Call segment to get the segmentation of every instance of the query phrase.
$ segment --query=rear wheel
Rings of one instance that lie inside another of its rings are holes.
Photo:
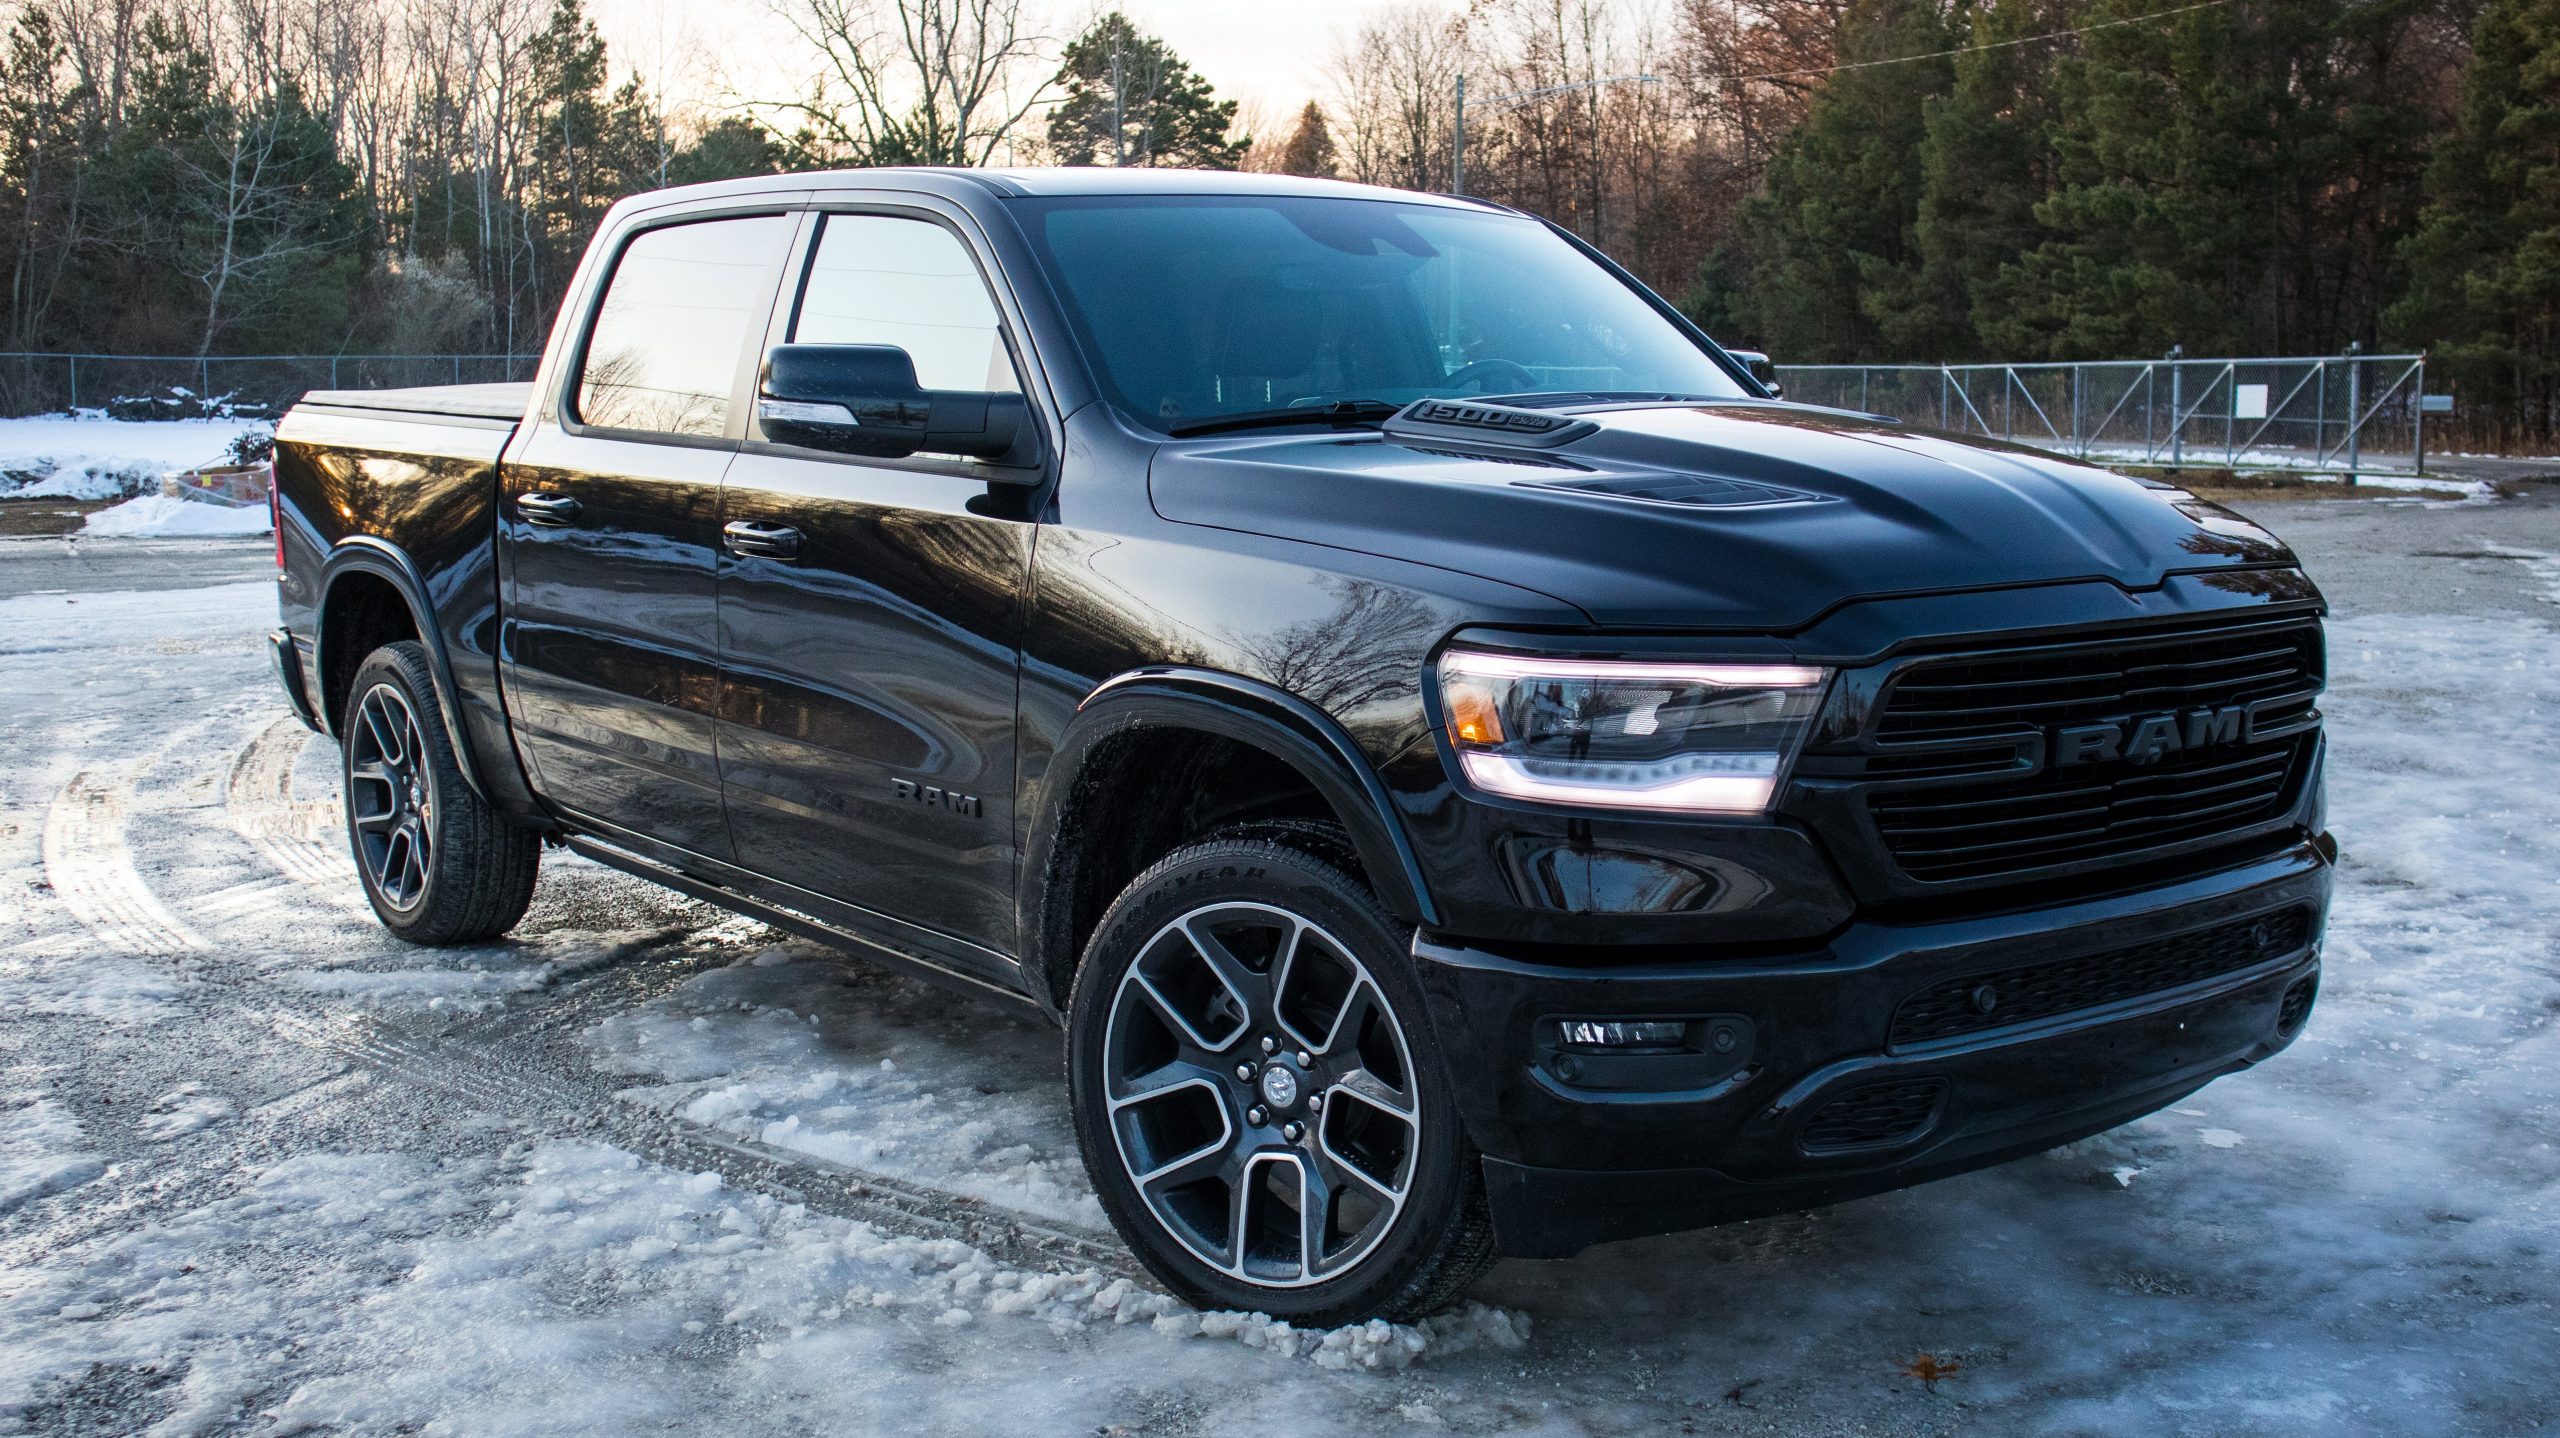
[[[445,728],[425,649],[411,640],[379,647],[358,667],[341,723],[343,790],[351,847],[366,894],[380,922],[397,937],[425,946],[490,940],[512,929],[529,904],[539,863],[539,837],[500,818],[464,781]]]
[[[1475,1155],[1462,1135],[1409,965],[1409,934],[1322,846],[1252,839],[1210,841],[1178,850],[1135,880],[1098,925],[1077,978],[1070,1009],[1070,1084],[1084,1161],[1107,1211],[1143,1262],[1195,1306],[1254,1310],[1315,1325],[1428,1314],[1458,1297],[1494,1256]]]

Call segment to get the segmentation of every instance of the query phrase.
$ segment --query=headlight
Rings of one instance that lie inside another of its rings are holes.
[[[1764,813],[1816,714],[1829,669],[1777,664],[1708,664],[1547,658],[1450,649],[1439,660],[1439,685],[1448,735],[1467,780],[1480,790],[1515,798],[1610,808],[1723,813]]]

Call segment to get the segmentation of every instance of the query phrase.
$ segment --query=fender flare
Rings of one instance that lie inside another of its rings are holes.
[[[1055,842],[1079,775],[1101,742],[1136,728],[1188,728],[1258,747],[1302,775],[1339,816],[1379,897],[1398,916],[1427,927],[1440,922],[1422,867],[1384,784],[1356,744],[1333,719],[1307,701],[1269,684],[1227,672],[1184,666],[1150,666],[1121,673],[1100,684],[1083,699],[1052,753],[1026,838],[1021,926],[1032,971],[1044,972],[1062,957],[1046,953],[1051,895],[1047,892]]]
[[[388,581],[408,606],[414,628],[427,655],[447,738],[468,787],[486,803],[492,799],[480,773],[476,753],[462,727],[460,701],[443,638],[416,564],[398,547],[375,536],[355,535],[341,540],[325,559],[319,579],[320,597],[314,619],[313,670],[324,679],[328,672],[328,606],[338,591],[338,581],[352,573],[364,573]],[[329,711],[325,694],[317,707],[324,719]]]

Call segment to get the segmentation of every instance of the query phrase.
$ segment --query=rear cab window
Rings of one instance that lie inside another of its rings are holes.
[[[760,215],[673,224],[644,231],[623,247],[587,338],[574,391],[576,420],[594,428],[716,439],[725,434],[743,352],[750,337],[761,334],[768,309],[768,282],[794,227],[788,215]]]

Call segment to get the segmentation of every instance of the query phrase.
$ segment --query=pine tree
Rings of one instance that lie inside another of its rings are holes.
[[[2227,5],[2088,32],[2054,73],[2056,187],[2035,212],[2045,237],[2004,270],[1984,305],[1984,342],[2003,354],[2056,358],[2111,358],[2157,353],[2176,342],[2192,353],[2300,353],[2373,337],[2390,245],[2412,225],[2428,117],[2400,62],[2425,0],[2239,0]],[[2156,0],[2098,0],[2080,20],[2139,19],[2154,12]]]
[[[1917,157],[1921,189],[1914,232],[1918,262],[1871,301],[1887,354],[1916,362],[1984,358],[1978,326],[1997,319],[1994,290],[2000,269],[2042,238],[2034,213],[2052,181],[2047,133],[2054,119],[2049,94],[2053,45],[2017,42],[2067,25],[2067,10],[2050,0],[1992,0],[1975,13],[1964,43],[1973,47],[1955,58],[1950,92],[1927,101],[1924,139]]]
[[[1769,168],[1765,190],[1746,205],[1738,231],[1743,249],[1710,258],[1692,308],[1707,315],[1731,314],[1733,332],[1756,340],[1789,363],[1875,359],[1887,353],[1886,331],[1907,307],[1919,256],[1920,165],[1927,101],[1948,91],[1952,67],[1941,58],[1840,70],[1815,97],[1802,124],[1783,141]],[[1844,63],[1932,55],[1961,43],[1951,20],[1930,0],[1855,0],[1841,26],[1840,58]],[[1714,292],[1719,277],[1739,273],[1742,283],[1730,296]]]
[[[1321,107],[1311,99],[1300,114],[1297,124],[1279,154],[1279,172],[1297,176],[1335,178],[1339,175],[1337,152]]]
[[[1237,109],[1236,101],[1217,101],[1210,86],[1160,39],[1137,30],[1124,13],[1107,12],[1066,48],[1058,78],[1067,96],[1048,119],[1047,140],[1059,163],[1070,165],[1173,166],[1213,169],[1237,169],[1250,142],[1227,137]]]
[[[2427,177],[2428,206],[2423,226],[2404,247],[2410,274],[2409,293],[2389,314],[2393,334],[2432,345],[2471,405],[2510,412],[2520,437],[2546,444],[2560,427],[2560,0],[2494,0],[2479,14],[2456,130],[2439,145]]]

